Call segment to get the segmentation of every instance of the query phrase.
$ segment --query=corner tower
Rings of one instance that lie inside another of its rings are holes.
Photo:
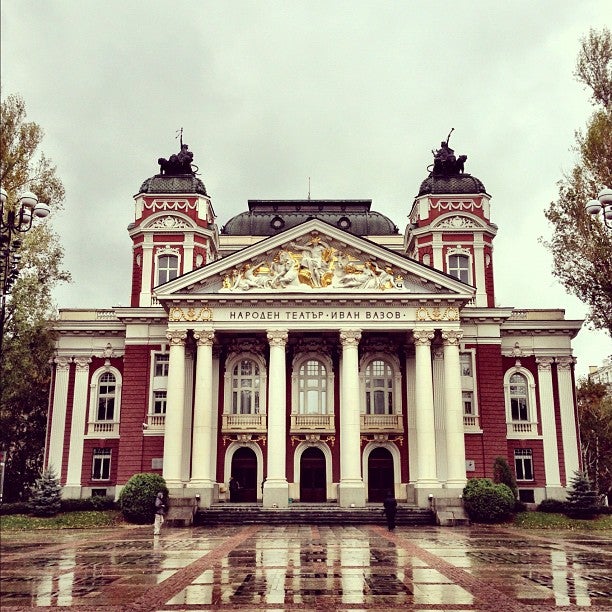
[[[429,175],[422,183],[411,210],[405,236],[405,246],[407,254],[422,263],[443,271],[467,283],[476,287],[475,306],[494,307],[493,247],[492,243],[498,227],[490,221],[490,198],[480,180],[463,171],[467,155],[456,156],[446,140],[441,143],[440,149],[434,151],[434,164],[428,167]]]
[[[153,291],[155,287],[217,259],[219,239],[213,207],[204,184],[196,175],[197,168],[193,163],[193,155],[183,143],[181,137],[181,149],[179,153],[171,155],[169,159],[159,158],[160,173],[144,181],[135,197],[135,220],[127,228],[133,244],[131,307],[144,307],[158,304]]]

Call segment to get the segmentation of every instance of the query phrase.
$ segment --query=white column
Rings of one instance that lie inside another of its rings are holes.
[[[538,369],[538,389],[540,402],[541,422],[543,440],[544,462],[546,488],[549,493],[548,497],[558,497],[552,489],[557,489],[561,487],[557,438],[551,366],[554,359],[548,357],[536,358]]]
[[[446,481],[447,477],[446,429],[444,381],[444,352],[441,346],[432,347],[432,368],[433,390],[434,414],[434,422],[436,446],[436,477],[438,481],[442,483]]]
[[[417,489],[439,488],[437,479],[433,395],[431,355],[430,347],[434,334],[433,330],[413,330],[415,346],[415,359],[416,391],[415,395],[417,434],[418,474],[416,485]],[[424,502],[420,498],[419,503]]]
[[[210,329],[194,331],[194,337],[197,343],[196,375],[193,426],[191,489],[195,488],[200,495],[200,506],[209,507],[212,502],[212,497],[214,485],[213,480],[210,449],[212,442],[213,402],[213,376],[212,350],[214,339],[214,331]]]
[[[287,329],[269,330],[267,336],[270,347],[268,386],[267,473],[263,491],[263,507],[288,507],[288,484],[286,478],[286,359],[285,349],[288,335]]]
[[[61,480],[62,460],[64,447],[65,425],[67,406],[68,386],[71,358],[65,357],[56,357],[55,362],[56,366],[55,371],[54,390],[52,408],[52,414],[50,426],[51,430],[49,438],[49,443],[46,467],[52,470],[57,478]]]
[[[566,477],[566,486],[570,484],[571,479],[575,476],[575,472],[579,471],[579,457],[577,427],[577,418],[574,397],[574,387],[572,377],[572,369],[575,361],[573,357],[557,357],[555,360],[557,364],[558,387],[563,445],[565,471]]]
[[[80,497],[81,487],[81,478],[83,463],[83,452],[88,392],[89,366],[91,359],[87,358],[74,358],[76,368],[72,414],[69,452],[66,483],[61,494],[68,498]]]
[[[361,455],[359,382],[358,347],[362,331],[354,329],[348,329],[340,332],[340,339],[342,347],[340,412],[340,462],[339,506],[344,507],[354,506],[361,507],[365,506],[365,489],[361,472]]]
[[[416,410],[415,397],[416,393],[415,382],[416,378],[415,369],[415,360],[414,355],[407,355],[405,363],[406,379],[407,413],[408,435],[408,449],[409,487],[411,487],[416,481],[418,473],[417,440],[416,415]]]
[[[169,341],[169,359],[167,403],[164,438],[163,475],[169,489],[182,488],[181,472],[183,452],[182,445],[185,397],[185,350],[186,330],[171,330],[166,335]]]
[[[449,330],[442,333],[444,345],[444,384],[445,406],[446,447],[447,463],[447,489],[462,489],[466,485],[465,448],[463,417],[462,392],[460,371],[459,342],[463,334],[458,330]]]

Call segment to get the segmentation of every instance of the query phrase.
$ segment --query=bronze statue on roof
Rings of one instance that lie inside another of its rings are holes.
[[[454,156],[454,150],[449,147],[449,140],[454,128],[452,128],[446,140],[441,142],[440,148],[432,151],[434,158],[433,168],[430,172],[435,176],[446,176],[459,174],[464,172],[464,164],[467,159],[467,155]]]
[[[182,137],[182,127],[180,130],[180,150],[178,154],[174,154],[169,157],[169,159],[161,158],[157,159],[160,166],[160,175],[172,176],[181,175],[195,175],[198,168],[193,163],[193,153],[188,150],[188,144],[183,144]]]

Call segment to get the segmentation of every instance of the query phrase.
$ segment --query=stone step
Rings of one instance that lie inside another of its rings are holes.
[[[265,508],[258,504],[214,504],[211,508],[198,510],[193,524],[209,526],[227,524],[237,525],[246,524],[321,524],[330,525],[385,524],[385,518],[383,514],[381,505],[369,506],[362,508],[341,508],[335,505],[327,504],[293,504],[286,508]],[[399,504],[396,519],[396,525],[435,525],[435,516],[432,510]]]

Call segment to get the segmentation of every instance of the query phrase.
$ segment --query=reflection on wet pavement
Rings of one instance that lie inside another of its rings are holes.
[[[493,527],[454,528],[401,527],[391,534],[381,527],[304,526],[198,528],[166,531],[154,538],[149,527],[63,532],[3,533],[2,542],[0,607],[4,611],[36,607],[70,606],[84,610],[116,609],[175,611],[195,609],[226,610],[368,610],[528,610],[567,609],[612,610],[612,534],[528,533]]]

